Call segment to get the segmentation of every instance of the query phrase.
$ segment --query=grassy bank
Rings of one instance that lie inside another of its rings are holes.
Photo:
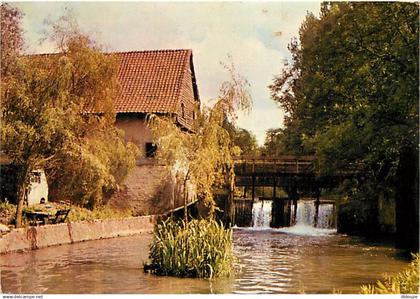
[[[48,203],[43,205],[36,205],[29,207],[25,207],[23,211],[26,212],[31,212],[35,211],[40,212],[49,212],[53,215],[57,210],[64,209],[70,209],[70,212],[67,218],[67,221],[75,222],[80,221],[98,220],[113,219],[121,219],[133,216],[130,210],[122,211],[113,209],[108,206],[101,206],[92,210],[87,209],[79,206],[62,204],[51,202]],[[16,212],[16,205],[5,202],[0,202],[0,223],[7,225],[13,225],[15,220]],[[28,225],[28,221],[23,216],[23,222],[25,226]]]
[[[364,294],[419,294],[419,254],[415,254],[412,261],[408,267],[404,270],[396,275],[390,276],[385,275],[384,280],[379,281],[375,284],[369,285],[365,285],[361,287],[361,293]]]

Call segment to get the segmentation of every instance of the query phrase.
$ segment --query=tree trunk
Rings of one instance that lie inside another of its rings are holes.
[[[227,217],[225,222],[227,227],[231,227],[234,225],[235,219],[235,212],[234,193],[234,187],[231,182],[229,185],[229,193],[227,198],[226,213]]]
[[[411,251],[419,251],[419,212],[418,183],[418,151],[408,147],[401,150],[400,159],[396,175],[396,204],[395,208],[396,216],[396,247],[407,249]]]
[[[18,190],[17,206],[16,213],[16,228],[18,228],[22,227],[22,214],[24,202],[26,198],[27,193],[26,190],[27,188],[26,179],[25,182],[21,184]]]
[[[15,220],[16,218],[16,225],[15,223],[16,228],[18,228],[22,227],[22,215],[23,207],[27,194],[28,182],[29,176],[30,170],[29,172],[30,167],[27,165],[23,165],[25,166],[18,167],[16,170],[16,182],[18,187],[17,194],[17,202],[16,215]]]

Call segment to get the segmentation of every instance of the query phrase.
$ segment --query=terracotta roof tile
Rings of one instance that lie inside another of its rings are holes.
[[[151,113],[177,113],[179,108],[181,91],[184,75],[192,75],[189,71],[192,52],[191,50],[157,50],[155,51],[144,51],[124,52],[114,53],[119,61],[119,67],[118,78],[120,86],[120,91],[114,103],[114,108],[117,113],[128,113],[132,112]]]
[[[191,126],[191,116],[193,112],[195,103],[199,102],[199,98],[192,60],[192,50],[186,49],[177,49],[175,50],[158,50],[144,51],[114,52],[109,54],[115,55],[119,63],[118,78],[120,87],[116,98],[114,102],[114,108],[116,113],[168,113],[179,114],[181,107],[181,102],[188,106],[189,114],[184,120],[182,116],[178,115],[178,122],[187,127]],[[86,112],[91,113],[99,110],[93,108],[86,107]],[[41,56],[60,55],[56,53],[54,54],[38,54],[32,56]]]

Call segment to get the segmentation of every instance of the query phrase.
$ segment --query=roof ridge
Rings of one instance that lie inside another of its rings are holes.
[[[153,53],[172,52],[192,52],[192,49],[156,49],[152,50],[137,50],[121,51],[117,51],[103,52],[106,54],[120,54],[139,53]]]

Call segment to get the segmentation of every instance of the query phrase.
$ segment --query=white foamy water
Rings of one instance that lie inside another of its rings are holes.
[[[296,219],[296,224],[291,227],[280,228],[279,231],[298,235],[319,236],[330,235],[336,233],[336,229],[332,228],[331,222],[332,222],[333,204],[321,204],[319,205],[317,221],[315,222],[316,211],[315,202],[307,200],[301,200],[303,201],[298,201]]]
[[[336,233],[336,229],[331,229],[312,227],[314,226],[303,224],[295,224],[297,225],[291,227],[287,227],[276,229],[279,231],[286,233],[298,235],[317,236],[322,236],[331,235]]]
[[[270,228],[270,224],[272,216],[272,201],[270,200],[257,200],[253,202],[252,215],[252,223],[254,228]]]
[[[332,228],[333,226],[332,219],[334,207],[333,204],[320,204],[319,207],[317,224],[316,227],[321,228]]]
[[[302,200],[298,202],[297,207],[296,222],[296,226],[301,225],[309,226],[313,226],[314,225],[314,221],[315,211],[314,201]]]
[[[296,220],[296,224],[290,227],[276,228],[271,228],[270,224],[272,217],[272,200],[257,200],[253,203],[252,216],[252,227],[246,229],[257,231],[261,230],[262,231],[272,230],[297,235],[320,236],[330,235],[336,233],[336,229],[332,228],[332,222],[333,204],[320,204],[319,206],[317,219],[315,219],[316,213],[316,208],[314,200],[300,200],[297,205]]]
[[[314,201],[310,200],[303,200],[298,202],[296,218],[296,226],[300,226],[304,225],[319,228],[323,228],[327,229],[332,228],[333,204],[322,204],[324,203],[319,204],[317,219],[315,219],[316,215],[316,206]]]

